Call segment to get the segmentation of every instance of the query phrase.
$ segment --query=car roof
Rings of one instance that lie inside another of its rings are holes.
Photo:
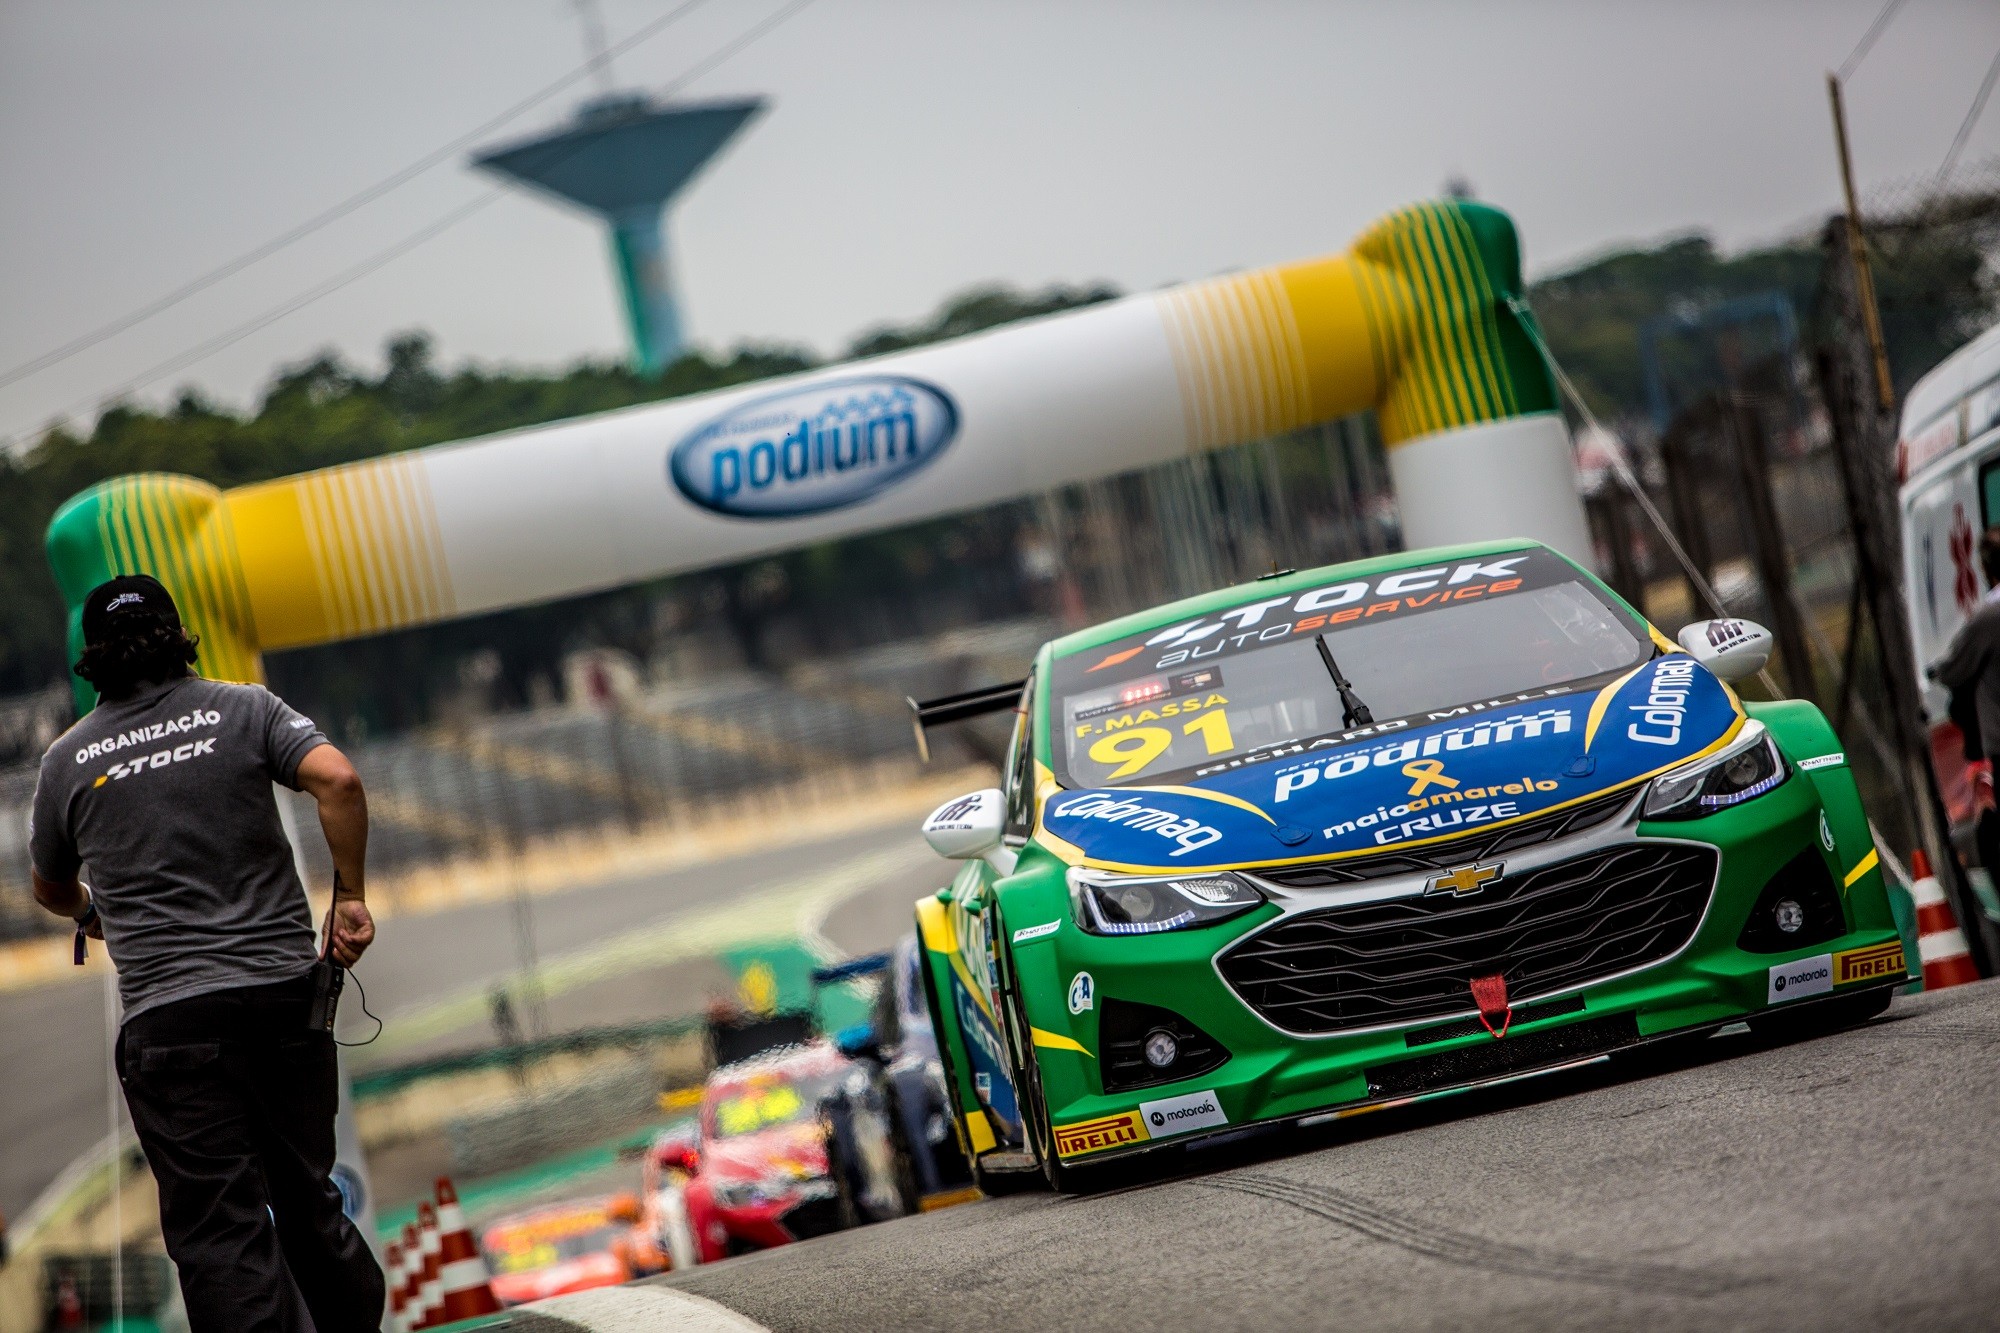
[[[742,1061],[719,1067],[710,1073],[705,1086],[709,1092],[755,1082],[803,1078],[838,1070],[846,1061],[837,1048],[822,1038],[801,1045],[777,1048]]]
[[[1444,547],[1424,548],[1292,572],[1276,578],[1263,578],[1174,601],[1085,628],[1053,640],[1047,649],[1056,659],[1116,641],[1138,632],[1193,619],[1256,598],[1306,592],[1333,582],[1369,577],[1435,561],[1472,558],[1522,550],[1548,549],[1528,538],[1514,538]]]

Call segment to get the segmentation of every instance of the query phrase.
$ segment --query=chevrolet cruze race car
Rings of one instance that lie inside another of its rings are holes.
[[[989,1191],[1040,1174],[1061,1190],[1096,1163],[1278,1121],[1307,1124],[1628,1051],[1735,1022],[1799,1030],[1856,1022],[1881,1011],[1908,975],[1867,822],[1836,734],[1806,702],[1743,703],[1726,682],[1755,673],[1769,654],[1769,635],[1748,621],[1702,621],[1672,642],[1595,578],[1549,548],[1508,542],[1422,551],[1261,580],[1078,631],[1042,647],[1025,682],[917,706],[919,728],[1007,707],[1018,711],[1003,787],[947,802],[924,825],[933,848],[966,862],[949,886],[916,905],[928,992],[964,1147]]]

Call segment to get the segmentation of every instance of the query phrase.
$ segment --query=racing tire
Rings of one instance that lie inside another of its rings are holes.
[[[947,1039],[941,1000],[936,991],[936,984],[926,959],[926,965],[918,970],[937,1039],[938,1052],[947,1089],[951,1091],[951,1103],[947,1109],[951,1111],[954,1131],[968,1165],[972,1183],[981,1193],[989,1197],[1001,1197],[1020,1193],[1041,1186],[1041,1178],[1033,1172],[991,1172],[981,1167],[978,1155],[964,1138],[962,1119],[955,1104],[960,1084]]]
[[[899,1090],[893,1079],[885,1078],[885,1094],[893,1160],[893,1173],[897,1191],[905,1215],[919,1211],[922,1194],[914,1163],[914,1147],[909,1141],[907,1119]]]
[[[1079,1171],[1062,1163],[1055,1150],[1052,1126],[1041,1081],[1020,986],[1009,946],[1002,954],[1007,1017],[1006,1032],[1010,1059],[1014,1066],[1017,1101],[1020,1106],[1025,1137],[1041,1168],[1041,1178],[1049,1190],[1060,1195],[1082,1192],[1083,1182]],[[1004,932],[995,938],[1005,939]]]
[[[1762,1014],[1746,1020],[1753,1033],[1760,1037],[1781,1041],[1801,1040],[1860,1025],[1882,1014],[1892,1003],[1894,987],[1883,987],[1865,993],[1818,1001],[1793,1009]]]
[[[859,1204],[855,1187],[854,1164],[850,1162],[838,1135],[829,1135],[826,1145],[830,1175],[835,1185],[838,1222],[838,1229],[844,1231],[858,1228],[865,1219]]]
[[[1039,1068],[1030,1046],[1026,1054],[1025,1067],[1017,1073],[1017,1086],[1026,1136],[1042,1170],[1042,1178],[1049,1190],[1058,1194],[1080,1193],[1082,1187],[1077,1169],[1063,1164],[1055,1152],[1053,1132],[1039,1075]],[[1009,1003],[1025,1032],[1026,1026],[1017,990],[1009,990]]]

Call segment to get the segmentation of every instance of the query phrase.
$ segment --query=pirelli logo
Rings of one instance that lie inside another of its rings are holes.
[[[1098,1151],[1146,1140],[1149,1136],[1143,1120],[1136,1111],[1053,1128],[1057,1156],[1066,1157]]]
[[[1884,944],[1842,952],[1834,956],[1834,982],[1835,986],[1896,976],[1905,973],[1904,953],[1900,942],[1889,942]]]

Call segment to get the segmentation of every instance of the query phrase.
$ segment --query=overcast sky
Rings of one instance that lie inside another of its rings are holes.
[[[697,180],[670,216],[692,338],[715,349],[746,339],[804,344],[826,354],[874,323],[915,319],[969,284],[1111,281],[1129,289],[1339,249],[1374,217],[1461,176],[1519,220],[1531,272],[1547,272],[1609,247],[1700,227],[1734,248],[1791,233],[1837,203],[1824,83],[1880,11],[1880,0],[1779,3],[1178,3],[1173,0],[820,0],[688,86],[686,97],[763,94],[773,105]],[[584,38],[570,0],[350,0],[316,4],[204,0],[0,0],[0,373],[144,304],[415,160],[580,65]],[[623,326],[598,223],[516,191],[369,277],[144,390],[156,402],[187,382],[230,404],[249,404],[276,366],[329,346],[367,367],[393,331],[428,328],[447,360],[541,366],[624,353]],[[135,329],[0,392],[0,438],[25,431],[337,274],[473,199],[488,186],[457,157],[315,236]],[[1863,187],[1936,171],[2000,41],[2000,7],[1989,0],[1909,0],[1849,85],[1854,147]],[[786,0],[711,0],[615,63],[621,85],[659,88],[783,7]],[[613,42],[666,12],[677,0],[601,0]],[[492,136],[510,138],[559,123],[585,89],[580,85]],[[2000,105],[1976,130],[1964,160],[2000,155]]]

